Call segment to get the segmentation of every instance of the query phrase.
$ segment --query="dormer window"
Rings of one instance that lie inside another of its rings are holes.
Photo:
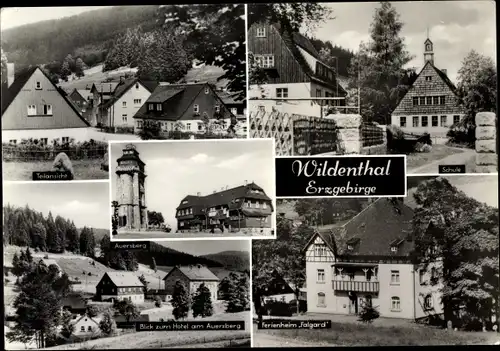
[[[162,111],[162,104],[161,103],[157,103],[156,106],[156,110],[158,111]]]
[[[149,111],[153,111],[154,109],[154,104],[150,103],[152,104],[148,104],[148,109]]]
[[[199,105],[195,104],[193,107],[193,112],[195,113],[199,113]]]
[[[42,85],[40,81],[37,81],[36,84],[36,88],[37,90],[41,90],[42,89]]]
[[[266,37],[266,32],[265,27],[261,27],[257,28],[256,38],[257,37],[262,38],[262,37]]]
[[[219,105],[215,105],[215,112],[218,113],[220,112],[220,106]]]
[[[396,253],[398,250],[399,249],[395,246],[391,246],[391,252]]]

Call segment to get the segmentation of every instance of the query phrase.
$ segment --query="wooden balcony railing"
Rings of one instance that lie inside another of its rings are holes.
[[[365,292],[379,292],[379,281],[362,281],[336,280],[332,280],[332,286],[334,290],[342,291]]]

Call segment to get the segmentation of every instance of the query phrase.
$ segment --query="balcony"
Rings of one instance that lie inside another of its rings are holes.
[[[370,292],[372,293],[379,292],[379,281],[365,281],[343,280],[332,280],[332,286],[334,290],[342,291],[365,292]]]

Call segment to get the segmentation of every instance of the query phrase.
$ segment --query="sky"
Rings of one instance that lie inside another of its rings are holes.
[[[445,177],[453,186],[462,191],[468,196],[493,207],[498,208],[498,176],[496,175],[461,175],[447,176]],[[415,188],[413,190],[409,190],[408,195],[411,196]]]
[[[20,8],[10,7],[1,9],[1,15],[0,20],[2,30],[8,29],[27,24],[42,21],[67,17],[102,8],[108,7],[110,6],[75,6],[73,7],[28,7]]]
[[[202,196],[210,194],[215,190],[219,191],[227,186],[231,188],[244,184],[245,180],[249,183],[253,181],[258,185],[263,188],[267,195],[273,199],[275,194],[274,153],[272,140],[261,139],[247,140],[228,139],[224,141],[212,141],[208,140],[192,141],[144,142],[134,142],[141,158],[146,165],[145,201],[149,211],[156,211],[162,213],[166,223],[174,229],[178,226],[175,217],[175,209],[186,195],[196,195],[199,191]],[[112,197],[116,200],[116,177],[115,172],[118,158],[121,157],[125,143],[111,143],[111,153]]]
[[[429,27],[429,36],[434,45],[434,51],[435,65],[441,69],[447,69],[449,78],[456,83],[457,72],[465,55],[472,49],[496,61],[496,34],[495,1],[472,1],[430,1],[394,2],[393,5],[400,15],[400,19],[404,24],[400,35],[405,38],[407,49],[415,58],[409,63],[407,67],[416,67],[418,72],[423,66],[423,56],[424,42],[427,36],[427,27]],[[333,43],[356,52],[361,41],[367,42],[369,38],[369,32],[375,9],[380,6],[378,2],[333,3],[327,4],[333,11],[335,19],[316,25],[316,29],[307,33],[324,41],[328,40]]]
[[[50,210],[54,218],[59,215],[67,219],[73,220],[76,226],[80,228],[84,226],[102,229],[109,229],[111,212],[110,208],[109,191],[108,183],[102,182],[74,182],[55,183],[4,183],[3,188],[3,205],[9,204],[23,207],[26,205],[35,210],[41,212],[47,217]]]
[[[218,253],[224,251],[241,251],[250,252],[250,240],[224,240],[223,243],[219,240],[197,240],[195,241],[186,241],[164,242],[157,242],[157,243],[169,248],[182,252],[197,256],[210,254],[214,253]]]

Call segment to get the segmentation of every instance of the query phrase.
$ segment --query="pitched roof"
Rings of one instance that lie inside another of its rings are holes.
[[[310,40],[306,37],[298,32],[290,32],[284,29],[278,24],[271,24],[280,34],[283,40],[305,73],[307,75],[311,78],[320,82],[320,83],[327,84],[331,86],[335,86],[335,82],[325,81],[323,77],[319,76],[315,73],[315,68],[311,68],[303,54],[301,53],[300,49],[303,50],[325,66],[333,70],[337,74],[334,68],[331,68],[320,59],[319,54]],[[343,93],[346,93],[344,87],[339,83],[339,87]]]
[[[180,266],[176,267],[169,272],[162,280],[166,280],[171,274],[171,273],[177,269],[183,273],[189,280],[194,281],[200,281],[198,280],[207,281],[219,281],[219,278],[209,269],[205,266],[201,265],[193,265],[189,266]]]
[[[209,207],[225,204],[229,204],[233,199],[246,198],[271,201],[271,199],[265,194],[263,189],[253,182],[246,185],[243,185],[204,196],[200,196],[188,195],[182,199],[181,204],[177,208],[177,210],[194,206]],[[252,193],[251,190],[257,190],[263,193]],[[186,200],[188,203],[183,204]]]
[[[99,324],[102,319],[102,318],[98,316],[94,317],[91,317],[86,314],[84,314],[80,316],[81,317],[69,323],[76,324],[84,318],[86,318],[93,322],[97,325],[99,325]]]
[[[12,84],[2,96],[2,116],[7,109],[14,100],[25,85],[38,68],[47,79],[54,88],[60,95],[64,100],[73,110],[80,119],[88,126],[90,126],[90,123],[84,119],[79,110],[72,102],[68,97],[66,93],[63,89],[55,85],[47,74],[40,67],[36,66],[32,66],[22,73],[16,77]]]
[[[134,116],[134,118],[143,118],[161,120],[167,120],[176,121],[183,118],[186,112],[190,107],[195,99],[206,86],[213,91],[213,90],[208,83],[204,82],[205,83],[183,84],[162,84],[158,85],[151,95]],[[168,99],[169,103],[164,105],[161,111],[148,111],[147,103],[165,103]],[[223,105],[223,102],[214,91],[214,95]],[[191,115],[188,119],[193,119]]]
[[[114,81],[116,82],[105,82],[93,83],[91,90],[94,86],[96,88],[97,92],[106,94],[110,94],[114,93],[119,83],[119,82]]]
[[[137,276],[137,275],[132,272],[126,272],[115,271],[111,272],[107,272],[105,273],[117,287],[142,287],[144,286]]]
[[[90,90],[84,89],[75,89],[77,88],[73,89],[76,90],[80,95],[83,99],[88,100],[88,98],[93,96],[93,95]]]
[[[217,94],[224,104],[228,105],[237,104],[245,104],[245,100],[237,100],[236,97],[239,93],[231,93],[223,91],[218,91]]]
[[[325,230],[317,230],[308,243],[308,247],[318,234],[330,249],[337,254],[345,257],[354,256],[407,256],[413,248],[413,242],[406,240],[412,231],[413,210],[400,199],[379,198],[351,219],[344,223]],[[397,253],[392,253],[390,249],[391,245],[395,241],[400,242]],[[354,246],[353,250],[347,250],[347,243]]]
[[[111,106],[127,92],[132,87],[137,83],[138,83],[145,87],[150,93],[153,92],[156,87],[159,83],[151,81],[144,82],[137,78],[129,78],[118,84],[115,89],[111,98],[102,105],[103,108],[107,108]]]

